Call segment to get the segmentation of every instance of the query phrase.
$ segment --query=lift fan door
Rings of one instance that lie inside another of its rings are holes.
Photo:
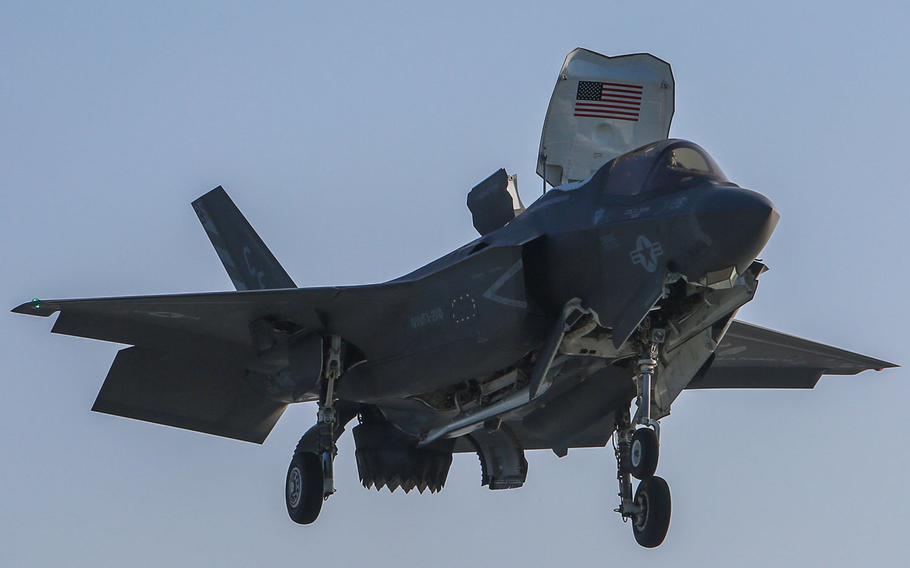
[[[539,150],[537,173],[553,186],[586,179],[605,163],[617,156],[654,141],[667,138],[674,111],[674,81],[670,64],[648,54],[637,54],[609,57],[578,47],[566,57],[547,110]]]

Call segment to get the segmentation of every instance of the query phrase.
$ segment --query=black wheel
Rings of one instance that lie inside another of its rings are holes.
[[[300,524],[309,524],[315,521],[319,514],[323,502],[324,484],[322,463],[319,455],[311,452],[297,452],[291,460],[286,479],[285,495],[288,514],[293,521]]]
[[[629,450],[629,471],[636,478],[642,480],[652,477],[656,471],[658,463],[659,451],[659,445],[657,436],[654,430],[647,428],[640,428],[634,433]]]
[[[634,497],[634,504],[640,508],[639,512],[632,515],[632,526],[635,539],[639,545],[648,548],[653,548],[659,546],[665,538],[669,528],[671,513],[671,497],[668,484],[662,477],[654,476],[640,482]]]

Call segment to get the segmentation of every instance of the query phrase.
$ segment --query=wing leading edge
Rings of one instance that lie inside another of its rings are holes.
[[[244,348],[253,346],[250,323],[261,318],[276,319],[291,322],[301,330],[324,330],[341,335],[353,342],[364,336],[363,345],[368,346],[370,336],[361,324],[380,311],[382,303],[392,301],[407,294],[409,282],[358,286],[242,291],[59,300],[34,300],[12,308],[14,313],[44,317],[60,312],[51,332],[131,345],[170,347],[181,341],[209,340]]]
[[[686,388],[693,389],[745,388],[813,388],[823,375],[854,375],[867,370],[879,370],[898,366],[892,363],[775,331],[739,321],[733,321],[715,354],[714,359],[706,371],[695,378]]]

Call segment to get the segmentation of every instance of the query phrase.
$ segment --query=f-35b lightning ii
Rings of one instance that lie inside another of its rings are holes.
[[[383,284],[299,289],[219,186],[192,204],[237,291],[231,292],[71,300],[33,300],[12,311],[45,317],[60,312],[52,332],[132,345],[118,352],[92,410],[262,444],[289,403],[316,402],[318,421],[299,441],[286,476],[285,495],[289,517],[302,525],[314,522],[326,498],[334,493],[333,464],[338,437],[355,416],[356,463],[363,486],[436,492],[444,486],[454,452],[475,452],[480,456],[483,485],[495,490],[522,487],[527,473],[526,450],[549,449],[564,457],[570,448],[615,445],[621,517],[630,519],[636,541],[646,547],[659,546],[668,531],[671,507],[669,485],[657,475],[660,422],[683,389],[750,388],[812,388],[823,374],[848,375],[893,364],[736,321],[737,310],[752,299],[766,265],[756,259],[778,222],[778,212],[765,196],[732,183],[707,153],[692,142],[667,138],[674,109],[674,81],[669,64],[645,53],[611,58],[578,48],[568,55],[556,83],[543,127],[537,173],[553,188],[525,209],[518,196],[516,179],[500,169],[472,189],[466,200],[480,237],[410,274]]]

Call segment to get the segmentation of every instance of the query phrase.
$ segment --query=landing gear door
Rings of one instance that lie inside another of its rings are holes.
[[[637,54],[609,57],[578,47],[566,57],[547,110],[539,150],[537,173],[553,186],[586,179],[602,165],[617,156],[649,143],[667,138],[674,111],[674,81],[670,65],[650,54]]]

